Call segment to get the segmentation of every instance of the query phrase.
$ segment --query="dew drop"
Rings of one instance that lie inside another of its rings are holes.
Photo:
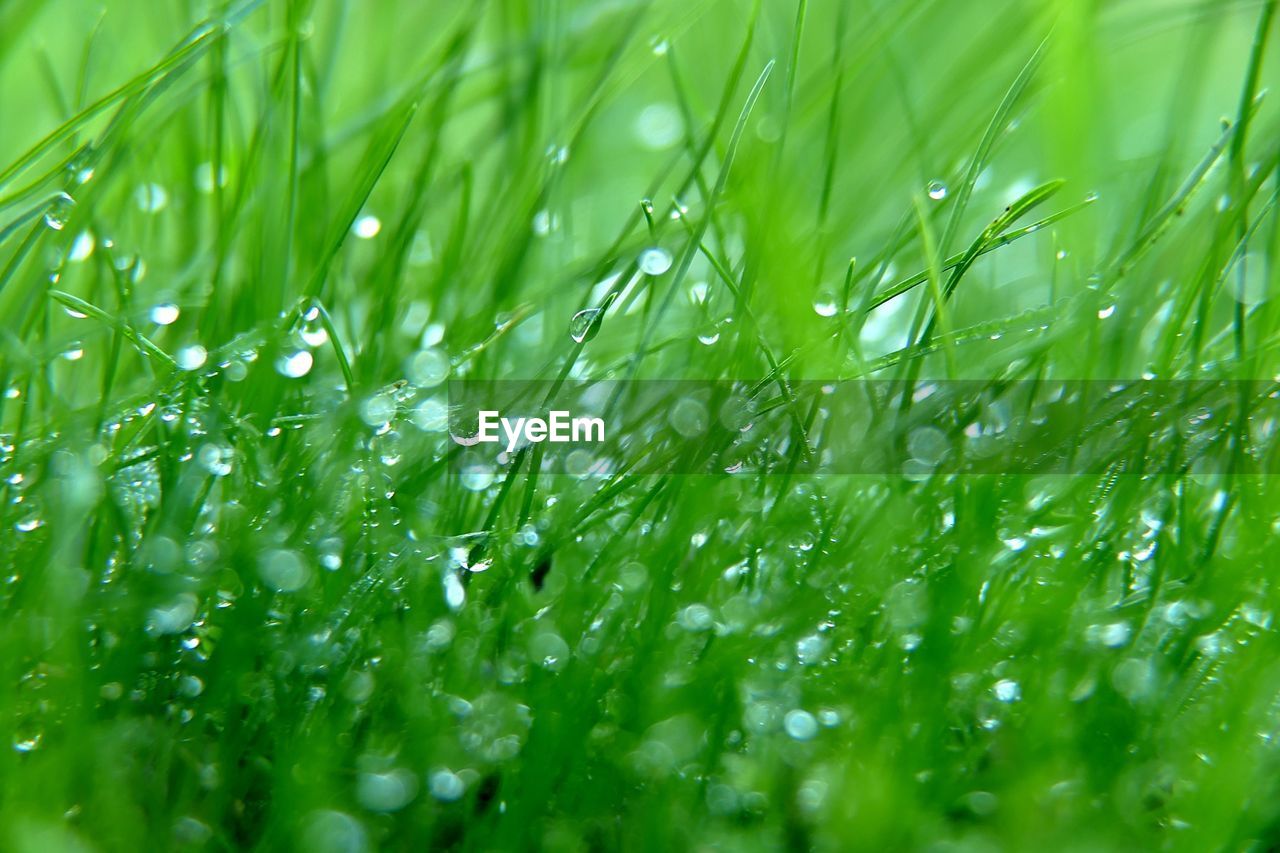
[[[152,307],[149,313],[149,318],[151,322],[161,326],[165,326],[170,325],[176,321],[180,314],[180,310],[177,305],[170,303],[161,303]]]
[[[64,228],[68,217],[75,202],[71,196],[65,193],[57,193],[49,202],[44,214],[44,220],[47,226],[53,230],[60,231]]]
[[[198,369],[204,365],[207,359],[208,352],[203,346],[196,344],[181,348],[176,355],[176,360],[180,370],[193,371]]]
[[[140,211],[150,214],[158,213],[168,206],[169,196],[166,189],[158,183],[148,183],[139,186],[135,191],[134,196],[135,203]]]
[[[371,239],[379,234],[382,226],[381,221],[375,216],[366,214],[357,218],[352,227],[352,231],[357,238],[362,239]]]
[[[785,715],[783,724],[786,734],[796,740],[805,741],[813,739],[818,734],[818,724],[813,715],[803,709],[793,709]]]
[[[949,191],[947,185],[940,181],[933,181],[927,186],[927,191],[930,198],[936,201],[942,200],[946,198]]]
[[[639,255],[638,263],[640,270],[647,275],[660,275],[668,271],[672,264],[672,257],[667,251],[661,248],[654,247],[646,250]]]
[[[259,572],[263,580],[271,587],[279,592],[291,592],[299,590],[306,585],[310,578],[310,569],[299,553],[288,549],[272,549],[263,554],[259,561]]]
[[[432,388],[441,384],[450,375],[451,365],[448,356],[442,350],[435,348],[424,348],[414,353],[406,366],[406,371],[410,380],[419,388]]]
[[[453,802],[461,798],[465,792],[466,786],[462,778],[447,768],[440,768],[431,773],[429,779],[429,789],[432,797],[441,802]]]
[[[88,231],[82,231],[75,239],[68,253],[67,258],[69,262],[76,263],[80,263],[88,259],[92,254],[96,245],[96,241],[92,233]]]
[[[818,316],[825,317],[832,317],[838,312],[838,305],[836,296],[834,292],[827,290],[823,290],[818,293],[813,302],[813,309]]]
[[[313,366],[314,360],[312,354],[306,350],[301,350],[288,354],[282,355],[276,362],[276,369],[282,375],[289,378],[299,378],[309,373]]]

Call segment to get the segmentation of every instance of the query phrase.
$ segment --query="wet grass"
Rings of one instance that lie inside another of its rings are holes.
[[[1187,411],[1182,429],[1152,436],[1137,427],[1101,474],[957,474],[941,460],[1025,414],[994,404],[965,431],[912,433],[905,472],[815,475],[841,430],[801,380],[963,378],[991,386],[1079,379],[1266,380],[1278,374],[1276,165],[1280,163],[1271,0],[1264,2],[823,2],[113,3],[0,3],[0,669],[0,849],[468,849],[1269,849],[1280,843],[1275,482],[1250,467],[1274,455],[1276,424],[1251,402]],[[540,444],[490,468],[457,470],[446,426],[449,380],[534,379],[555,384],[604,378],[734,381],[787,418],[774,470],[681,475],[663,457],[707,445],[675,406],[682,444],[607,446],[603,467],[549,473]],[[1195,465],[1162,462],[1191,447]]]

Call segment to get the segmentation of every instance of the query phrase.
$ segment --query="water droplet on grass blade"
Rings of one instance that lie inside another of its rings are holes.
[[[818,732],[818,724],[813,715],[803,709],[793,709],[785,715],[783,725],[787,735],[796,740],[806,741],[814,738]]]
[[[461,777],[446,768],[441,768],[432,772],[429,778],[429,789],[432,796],[442,802],[452,802],[461,798],[465,792],[466,786]]]
[[[818,293],[813,302],[813,308],[816,314],[822,317],[832,317],[838,312],[838,301],[835,293],[828,290],[823,290]]]
[[[180,314],[180,310],[177,305],[170,303],[161,303],[153,306],[149,313],[149,319],[154,323],[158,325],[165,326],[170,325],[176,321]]]
[[[272,549],[263,554],[259,562],[259,572],[262,578],[270,587],[279,592],[292,592],[301,589],[310,580],[310,569],[299,553],[288,549]]]
[[[617,293],[610,293],[604,300],[599,307],[584,309],[574,314],[570,321],[569,328],[570,337],[577,343],[586,343],[593,339],[598,333],[605,314],[617,297]]]
[[[396,404],[393,398],[386,394],[378,394],[366,400],[360,407],[360,414],[362,421],[367,425],[373,427],[379,427],[387,423],[396,415]]]
[[[47,226],[54,230],[61,231],[64,227],[76,200],[66,193],[58,193],[49,202],[44,214],[44,220]]]
[[[31,532],[42,526],[44,522],[37,513],[31,512],[16,523],[14,528],[19,532]]]
[[[188,371],[194,371],[204,365],[207,359],[207,350],[202,346],[197,344],[186,346],[179,350],[176,356],[176,361],[179,368]]]
[[[940,181],[933,181],[927,186],[927,191],[930,198],[936,201],[945,199],[949,191],[947,185]]]
[[[997,700],[1004,703],[1012,703],[1018,701],[1021,697],[1021,690],[1020,685],[1016,681],[1009,679],[1001,679],[995,683],[992,689]]]
[[[683,129],[683,122],[679,111],[668,103],[654,103],[644,108],[638,115],[635,122],[635,131],[642,145],[651,150],[662,150],[675,145],[680,139]]]
[[[92,254],[96,245],[96,241],[92,233],[88,231],[82,231],[76,238],[69,251],[67,258],[70,263],[79,263],[88,259]]]
[[[216,187],[227,186],[227,171],[225,165],[217,169],[217,177],[215,186],[215,168],[213,162],[204,162],[197,166],[194,175],[194,182],[198,191],[204,194],[211,194]]]
[[[205,444],[200,449],[197,456],[199,464],[207,471],[217,477],[223,477],[231,473],[234,453],[231,448],[213,444]]]
[[[667,251],[661,248],[655,247],[646,250],[639,255],[638,264],[641,271],[648,275],[660,275],[668,271],[672,264],[672,257]]]
[[[381,222],[376,216],[370,215],[363,215],[356,219],[352,227],[352,231],[355,236],[360,239],[371,239],[379,234],[381,227]]]
[[[276,360],[276,369],[282,375],[289,378],[299,378],[309,373],[312,368],[314,361],[312,354],[306,350],[301,350],[283,355]]]
[[[303,315],[303,323],[298,332],[303,342],[309,347],[318,347],[328,342],[329,338],[327,329],[321,321],[319,306],[312,305]]]
[[[139,210],[145,213],[154,214],[160,212],[168,205],[169,197],[166,189],[158,183],[147,183],[137,187],[134,194],[134,200]]]
[[[448,356],[441,350],[434,348],[426,348],[416,352],[411,356],[407,365],[407,372],[411,381],[420,388],[432,388],[441,384],[450,375],[451,365]]]

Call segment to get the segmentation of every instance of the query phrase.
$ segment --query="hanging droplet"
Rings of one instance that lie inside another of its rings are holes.
[[[939,201],[946,198],[949,191],[947,185],[940,181],[933,181],[928,184],[927,190],[929,197],[935,201]]]
[[[64,228],[68,217],[75,202],[71,196],[65,193],[57,193],[49,202],[44,214],[44,221],[49,228],[60,231]]]
[[[599,307],[584,309],[574,314],[570,321],[569,328],[570,337],[577,343],[581,344],[591,341],[598,333],[605,313],[617,297],[617,292],[608,295]]]
[[[822,317],[833,317],[838,311],[838,304],[836,294],[829,290],[823,290],[818,293],[813,302],[813,309],[815,313]]]
[[[650,248],[641,253],[638,263],[640,270],[647,275],[660,275],[666,272],[672,265],[672,256],[662,248]]]
[[[149,313],[149,319],[157,325],[164,326],[170,325],[176,321],[180,314],[180,310],[178,306],[172,303],[161,303],[152,307]]]

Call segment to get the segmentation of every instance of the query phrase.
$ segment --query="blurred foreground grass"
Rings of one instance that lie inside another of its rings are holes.
[[[911,375],[985,380],[1266,378],[1277,374],[1277,112],[1266,90],[1272,2],[706,2],[22,2],[0,2],[0,660],[0,729],[0,849],[547,849],[1271,849],[1280,843],[1275,483],[1238,474],[1231,460],[1274,451],[1276,424],[1223,411],[1188,413],[1223,463],[1198,472],[1120,469],[1101,476],[683,476],[646,473],[644,448],[618,450],[604,475],[530,477],[527,454],[495,470],[452,474],[442,424],[446,378],[628,377],[797,380]],[[1005,207],[1057,180],[1028,214],[980,238]],[[825,438],[810,416],[803,441],[820,454]]]

